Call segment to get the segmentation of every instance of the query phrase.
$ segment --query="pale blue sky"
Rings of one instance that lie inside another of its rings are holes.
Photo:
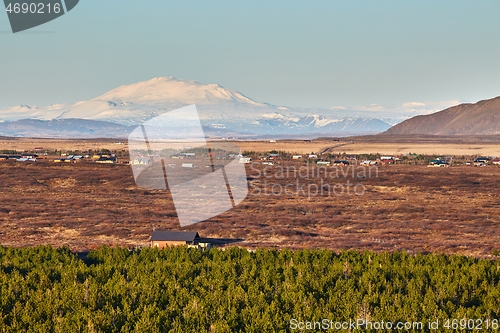
[[[231,1],[188,0],[184,1],[150,0],[146,1],[114,0],[81,0],[76,8],[61,18],[23,33],[11,34],[6,13],[0,13],[0,107],[28,104],[70,103],[95,97],[117,86],[161,76],[167,76],[218,84],[236,90],[258,101],[290,106],[329,107],[339,105],[395,104],[411,101],[436,101],[456,99],[475,101],[500,95],[500,0],[471,0],[413,1],[408,0],[282,1],[273,0]]]

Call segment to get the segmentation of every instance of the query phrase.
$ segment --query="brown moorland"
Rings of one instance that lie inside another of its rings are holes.
[[[183,230],[197,230],[204,237],[233,238],[242,239],[237,245],[252,248],[259,247],[296,248],[363,249],[379,251],[406,250],[410,252],[438,252],[485,256],[500,248],[500,202],[497,195],[500,184],[500,166],[481,167],[459,166],[444,168],[429,168],[424,165],[386,165],[375,167],[304,167],[304,162],[289,162],[270,166],[253,164],[246,167],[250,189],[248,197],[234,209],[211,219],[188,227]],[[120,245],[132,247],[146,244],[153,228],[180,229],[173,203],[168,191],[142,189],[135,185],[130,166],[124,164],[102,165],[91,162],[57,164],[49,159],[34,163],[0,161],[0,243],[5,246],[28,246],[40,244],[65,245],[76,251],[82,251],[102,245]]]

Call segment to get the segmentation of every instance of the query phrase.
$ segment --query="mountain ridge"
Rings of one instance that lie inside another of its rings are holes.
[[[493,135],[500,134],[500,96],[494,98],[480,101],[476,103],[465,103],[428,115],[422,115],[411,118],[400,123],[392,127],[383,133],[391,135],[398,134],[454,135]]]

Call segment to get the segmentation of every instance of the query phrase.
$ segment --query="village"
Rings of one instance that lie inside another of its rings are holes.
[[[136,165],[150,165],[154,159],[159,158],[169,160],[168,167],[174,167],[180,163],[181,167],[191,168],[204,166],[206,160],[235,159],[244,164],[255,163],[270,166],[278,164],[295,164],[300,163],[310,165],[327,166],[347,166],[354,165],[369,166],[392,165],[396,164],[405,165],[426,165],[430,167],[472,166],[479,167],[496,166],[500,165],[500,158],[493,156],[467,155],[455,156],[440,156],[432,154],[421,154],[411,153],[396,155],[385,155],[376,153],[368,154],[350,154],[323,149],[321,151],[304,154],[278,150],[272,150],[265,152],[243,151],[238,153],[214,154],[202,149],[183,149],[170,154],[162,152],[149,156],[145,151],[143,155],[131,159],[127,150],[91,149],[85,151],[56,149],[45,149],[41,147],[21,151],[13,150],[0,150],[0,161],[12,161],[29,163],[38,162],[67,163],[127,164]]]

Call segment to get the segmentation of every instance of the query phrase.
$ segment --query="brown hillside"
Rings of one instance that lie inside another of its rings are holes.
[[[474,104],[461,104],[430,115],[416,116],[394,126],[382,134],[406,134],[449,135],[491,135],[500,134],[500,96],[493,99],[480,101]]]

